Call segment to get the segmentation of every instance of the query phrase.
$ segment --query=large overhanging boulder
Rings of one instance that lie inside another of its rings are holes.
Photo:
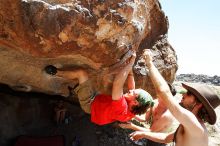
[[[169,44],[167,40],[168,21],[161,8],[158,0],[67,0],[0,0],[0,83],[6,84],[16,90],[41,92],[66,96],[70,94],[71,90],[77,83],[77,81],[68,80],[46,74],[44,70],[45,66],[49,65],[53,65],[59,68],[64,67],[82,67],[88,71],[95,87],[101,92],[110,93],[112,83],[114,76],[113,72],[118,71],[125,61],[131,54],[131,50],[136,50],[137,54],[136,62],[134,68],[137,87],[143,88],[153,93],[153,87],[148,76],[148,71],[143,62],[142,55],[144,48],[151,48],[154,54],[154,63],[168,82],[173,82],[177,68],[177,60],[175,52]]]

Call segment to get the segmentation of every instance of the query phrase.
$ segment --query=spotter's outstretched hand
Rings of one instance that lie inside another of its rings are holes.
[[[134,132],[129,135],[131,140],[134,141],[136,141],[145,137],[145,132],[143,131],[136,131]]]

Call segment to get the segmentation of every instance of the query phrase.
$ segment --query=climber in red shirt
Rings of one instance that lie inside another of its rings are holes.
[[[77,93],[80,104],[82,109],[87,113],[91,114],[91,121],[99,125],[109,124],[115,121],[119,121],[123,122],[128,121],[133,118],[137,114],[141,114],[145,113],[147,109],[153,105],[153,100],[150,94],[142,89],[135,89],[135,84],[132,69],[132,67],[135,61],[136,55],[134,52],[128,60],[127,59],[127,64],[116,74],[113,82],[112,91],[112,95],[100,94],[96,94],[96,93],[91,85],[91,81],[89,79],[88,74],[85,70],[81,69],[74,70],[58,69],[52,66],[45,68],[46,72],[55,75],[68,79],[78,79],[80,85],[75,88],[75,92]],[[124,94],[123,93],[123,86],[127,78],[128,88],[129,92]]]

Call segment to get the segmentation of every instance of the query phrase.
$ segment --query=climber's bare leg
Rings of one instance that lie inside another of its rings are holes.
[[[67,79],[78,79],[79,83],[80,84],[81,84],[88,80],[88,74],[85,70],[81,69],[76,69],[78,70],[64,70],[66,71],[57,70],[57,71],[56,75]]]

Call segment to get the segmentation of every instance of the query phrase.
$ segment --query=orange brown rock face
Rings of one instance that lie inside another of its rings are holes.
[[[129,56],[129,50],[136,50],[138,55],[134,69],[136,77],[137,86],[153,91],[147,75],[147,72],[141,59],[143,48],[152,48],[155,55],[154,60],[156,65],[167,80],[173,82],[177,68],[177,60],[175,52],[167,40],[166,35],[168,28],[168,21],[157,0],[135,0],[131,1],[121,0],[96,0],[92,1],[84,0],[79,1],[71,0],[5,0],[0,2],[0,83],[6,84],[17,90],[28,91],[33,91],[69,96],[69,92],[68,86],[73,87],[77,81],[72,81],[61,78],[51,76],[45,73],[44,68],[48,65],[53,65],[59,68],[66,66],[79,66],[87,69],[93,81],[95,87],[101,92],[111,92],[111,85],[113,77],[112,70],[117,70]]]

